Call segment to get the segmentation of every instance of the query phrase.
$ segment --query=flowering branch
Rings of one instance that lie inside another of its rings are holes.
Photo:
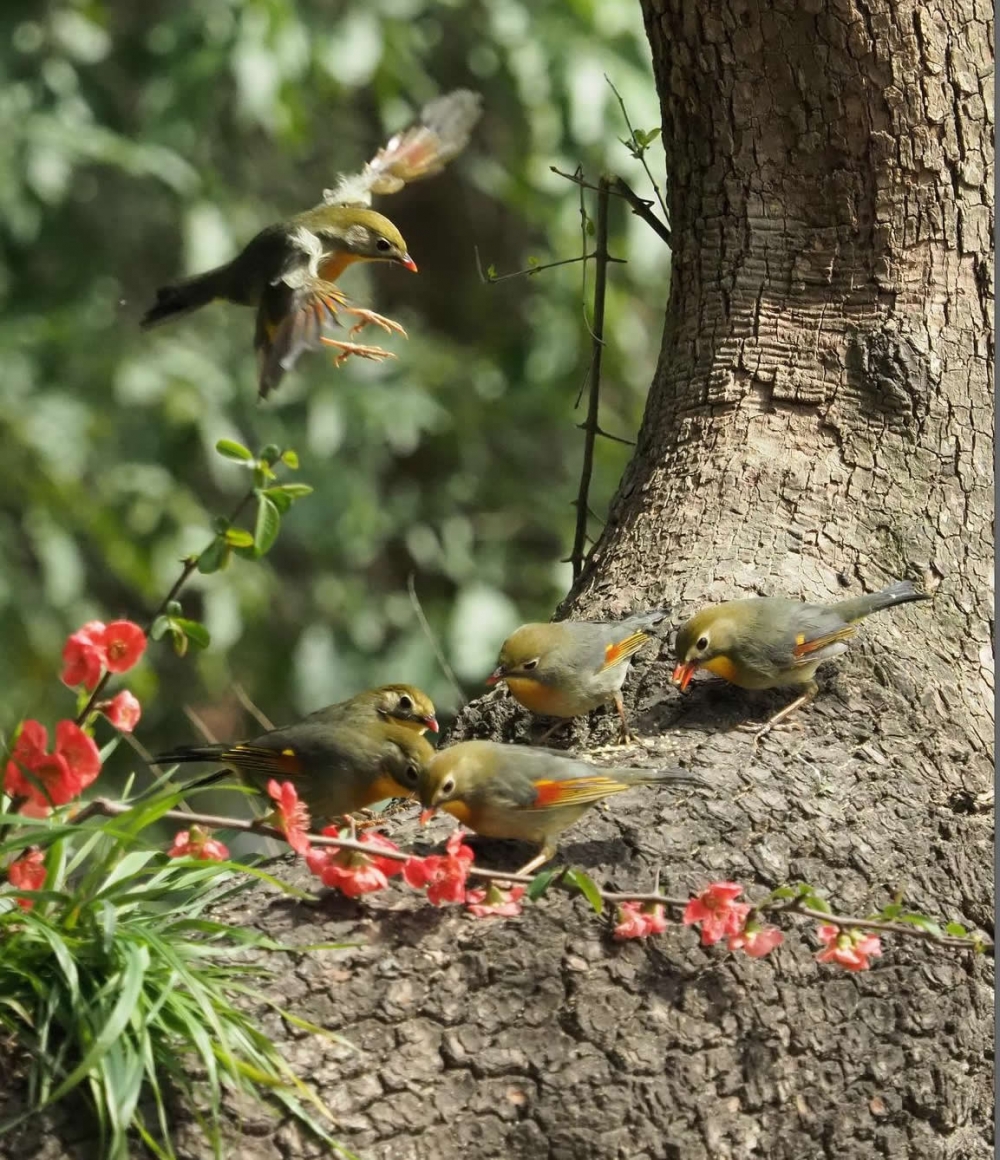
[[[740,930],[757,915],[795,914],[843,931],[868,931],[924,940],[940,946],[981,951],[992,950],[993,944],[984,934],[958,935],[941,929],[922,916],[914,916],[912,923],[883,917],[866,917],[834,914],[822,908],[825,904],[809,887],[781,887],[757,904],[732,902],[725,894],[739,894],[731,883],[729,891],[715,891],[723,896],[720,912],[738,917]],[[589,901],[646,908],[650,914],[657,907],[689,913],[694,901],[691,897],[672,897],[659,892],[611,891],[600,888],[579,871],[567,868],[530,875],[481,868],[469,862],[465,876],[492,883],[510,883],[525,888],[532,898],[553,886],[564,885],[585,894]],[[161,817],[191,826],[250,832],[288,842],[287,830],[261,819],[251,820],[179,810],[167,810]],[[305,835],[309,845],[369,856],[373,854],[372,842],[325,832]],[[74,818],[78,824],[93,816],[121,816],[133,808],[127,803],[98,797],[90,801]],[[376,847],[379,860],[404,863],[414,860],[413,855],[390,845]],[[713,897],[713,886],[696,898]],[[739,935],[735,928],[724,932],[729,936]],[[703,918],[685,920],[703,922]],[[895,904],[886,910],[899,909]]]

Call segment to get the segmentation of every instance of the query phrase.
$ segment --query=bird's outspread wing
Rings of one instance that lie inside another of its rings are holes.
[[[417,122],[391,138],[363,168],[360,173],[340,176],[334,188],[323,191],[323,201],[330,205],[371,206],[372,196],[396,192],[405,185],[437,174],[468,145],[471,131],[481,114],[482,99],[480,94],[460,88],[437,98],[424,107]]]

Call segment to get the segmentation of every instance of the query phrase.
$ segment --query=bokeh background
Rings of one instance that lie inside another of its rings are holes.
[[[628,133],[605,73],[622,93],[635,127],[652,130],[659,120],[639,6],[631,0],[196,0],[6,0],[0,8],[0,554],[0,667],[5,675],[0,726],[7,732],[24,713],[50,721],[73,711],[71,694],[57,683],[63,638],[88,618],[144,620],[175,578],[181,557],[206,545],[212,516],[229,510],[249,480],[212,450],[219,437],[294,447],[315,494],[292,508],[271,556],[192,581],[183,610],[210,627],[212,647],[184,660],[155,644],[130,682],[146,707],[138,736],[150,750],[197,738],[183,710],[192,705],[222,739],[249,727],[233,681],[277,723],[384,680],[423,685],[447,716],[459,706],[406,592],[411,572],[428,622],[468,696],[477,695],[505,633],[525,619],[547,619],[566,590],[583,438],[581,396],[590,357],[580,264],[488,284],[476,265],[503,273],[581,253],[579,191],[549,169],[618,172],[644,196],[653,196],[644,172],[619,139]],[[389,339],[400,358],[381,365],[306,355],[267,405],[256,402],[251,311],[220,304],[147,335],[136,324],[159,284],[230,258],[262,225],[315,203],[339,171],[353,171],[435,94],[461,85],[482,91],[486,110],[467,153],[443,175],[378,203],[405,235],[420,275],[386,267],[351,270],[342,283],[350,296],[405,323],[409,340]],[[610,249],[629,263],[611,267],[601,425],[625,439],[634,438],[658,349],[669,274],[668,252],[639,220],[614,201]],[[601,439],[591,495],[595,535],[631,449]],[[663,158],[657,142],[648,160],[659,177]]]

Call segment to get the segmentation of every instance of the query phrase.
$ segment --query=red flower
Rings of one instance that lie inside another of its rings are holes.
[[[644,904],[637,901],[625,901],[620,906],[618,912],[618,921],[612,935],[617,942],[633,938],[641,938],[661,933],[667,928],[664,907],[660,904],[648,903]]]
[[[146,635],[139,626],[127,620],[116,620],[107,625],[103,635],[103,644],[106,655],[105,665],[110,672],[121,673],[128,671],[139,661],[146,647]]]
[[[869,958],[881,956],[882,950],[879,937],[854,928],[846,930],[830,924],[818,927],[817,935],[827,946],[815,956],[818,962],[827,963],[835,963],[850,971],[861,971],[870,968]]]
[[[432,855],[422,858],[410,857],[403,866],[403,877],[409,885],[418,889],[426,888],[429,901],[436,906],[443,902],[458,903],[465,901],[465,886],[469,868],[474,860],[473,850],[462,842],[462,831],[456,829],[446,842],[446,855]]]
[[[101,768],[100,753],[93,739],[72,720],[63,720],[56,725],[56,745],[55,752],[66,760],[73,774],[81,780],[80,790],[87,788],[99,775]]]
[[[61,679],[67,686],[74,687],[81,684],[90,691],[96,686],[102,674],[105,661],[104,636],[106,627],[103,622],[93,620],[69,636],[63,650],[62,657],[64,666]]]
[[[226,861],[229,857],[228,848],[220,841],[213,838],[201,827],[194,825],[190,831],[181,831],[176,834],[168,854],[170,858],[189,857],[200,860]]]
[[[683,915],[684,924],[701,924],[701,945],[712,945],[724,937],[741,934],[751,907],[747,904],[733,901],[744,889],[738,884],[731,882],[718,882],[712,884],[688,902]]]
[[[98,707],[113,726],[122,732],[132,733],[141,716],[141,705],[137,698],[128,690],[124,690],[108,701],[100,703]]]
[[[72,688],[81,684],[90,691],[96,687],[105,669],[111,672],[122,673],[132,668],[138,661],[146,646],[146,636],[139,626],[127,620],[117,620],[107,625],[99,621],[89,622],[70,636],[64,647],[62,681]]]
[[[339,890],[350,898],[387,888],[389,877],[401,872],[402,864],[399,860],[371,855],[360,851],[330,847],[314,847],[305,854],[306,863],[312,873],[321,878],[325,885]],[[357,841],[375,848],[398,852],[398,847],[382,835],[367,833],[360,836]],[[334,837],[341,836],[336,827],[328,827],[322,831],[324,835]]]
[[[310,849],[308,834],[310,819],[306,806],[299,800],[297,791],[291,782],[279,783],[272,778],[267,785],[267,792],[276,803],[275,809],[272,814],[274,825],[282,831],[289,845],[300,855],[306,855]]]
[[[742,950],[748,955],[755,958],[764,956],[783,942],[783,934],[777,927],[762,926],[750,921],[740,933],[729,935],[727,945],[730,951]]]
[[[504,890],[491,882],[487,888],[481,888],[468,891],[465,898],[468,912],[477,918],[494,916],[501,917],[512,917],[520,914],[523,906],[521,899],[525,893],[526,888],[522,886],[515,886],[509,890]]]
[[[18,890],[38,890],[43,887],[47,876],[44,851],[37,849],[31,849],[11,864],[7,871],[9,883]],[[34,906],[34,899],[18,898],[16,903],[24,909],[29,910]]]
[[[94,742],[75,722],[67,720],[59,722],[56,728],[56,745],[53,754],[47,753],[47,731],[38,721],[27,720],[23,724],[5,771],[4,790],[9,796],[27,798],[22,811],[28,816],[45,816],[52,807],[65,804],[77,796],[97,778],[101,768],[99,752]]]

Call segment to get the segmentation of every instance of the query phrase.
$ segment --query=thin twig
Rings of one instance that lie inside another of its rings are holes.
[[[456,694],[460,706],[463,707],[468,703],[463,690],[440,645],[425,615],[415,587],[415,576],[413,572],[408,574],[407,585],[411,603],[421,627],[431,646],[435,656],[441,668]]]
[[[662,209],[665,219],[669,220],[669,215],[659,187],[645,159],[645,149],[639,146],[633,127],[630,121],[624,100],[612,81],[605,74],[605,79],[611,88],[617,99],[627,126],[634,146],[633,155],[638,157],[652,185],[661,209]]]
[[[593,468],[594,445],[598,427],[601,364],[604,345],[605,302],[607,279],[608,240],[609,178],[601,177],[598,190],[596,225],[594,310],[592,331],[593,345],[590,373],[588,411],[585,426],[585,438],[580,482],[576,504],[576,526],[573,547],[570,557],[574,582],[578,579],[583,566],[587,533],[587,514],[589,489]]]
[[[149,618],[144,630],[148,636],[157,620],[164,613],[171,602],[175,600],[185,584],[197,567],[199,557],[196,555],[185,558],[181,571],[166,595]],[[95,687],[83,709],[77,716],[76,723],[82,727],[93,711],[112,674],[106,670]],[[234,523],[247,505],[252,501],[257,489],[251,488],[235,507],[229,519],[230,524]]]
[[[616,177],[611,185],[610,192],[628,203],[633,213],[644,221],[668,246],[672,246],[672,233],[650,209],[653,203],[640,197],[631,188],[622,178]],[[549,166],[550,171],[578,185],[583,189],[597,191],[599,187],[583,178],[579,173],[568,173],[555,166]],[[625,260],[613,258],[609,260],[621,262]]]
[[[963,937],[940,934],[908,924],[863,917],[832,914],[805,906],[798,901],[776,899],[753,906],[757,913],[793,914],[839,927],[875,931],[913,938],[949,947],[990,949],[994,944],[984,936]],[[215,829],[249,832],[287,842],[286,834],[276,827],[257,821],[169,809],[160,818],[189,825],[196,824]],[[414,855],[401,850],[393,850],[349,838],[308,834],[310,845],[336,848],[364,853],[395,861],[405,862]],[[691,898],[670,897],[657,892],[622,892],[596,889],[601,900],[609,903],[630,902],[659,905],[676,910],[686,908]],[[118,817],[131,811],[132,804],[97,798],[90,801],[73,819],[77,825],[94,816]],[[468,876],[486,880],[531,885],[538,876],[485,869],[473,865],[468,868]],[[557,885],[561,879],[558,873],[549,886]]]
[[[200,733],[204,741],[211,745],[218,743],[218,739],[213,732],[196,711],[190,705],[183,705],[183,712],[197,732]]]
[[[621,177],[617,177],[612,190],[623,198],[629,205],[634,215],[639,217],[643,221],[661,238],[667,246],[672,248],[672,235],[670,230],[650,209],[651,203],[639,197]]]
[[[274,730],[275,726],[251,699],[240,682],[234,682],[231,687],[234,695],[244,710],[266,731]]]

